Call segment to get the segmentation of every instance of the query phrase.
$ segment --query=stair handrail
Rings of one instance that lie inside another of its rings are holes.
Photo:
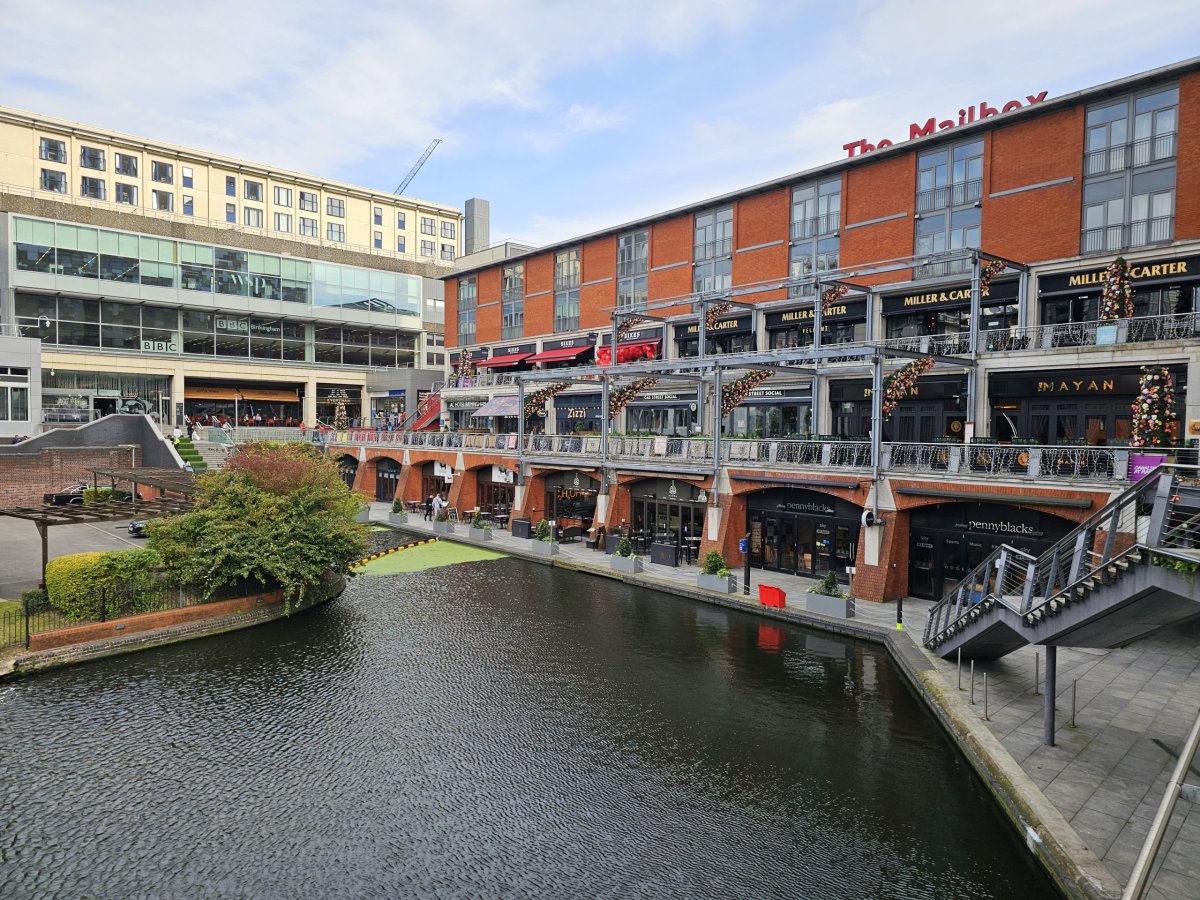
[[[1008,544],[1002,544],[953,587],[942,600],[929,609],[923,641],[927,644],[933,639],[974,614],[978,608],[990,609],[994,605],[1003,605],[1019,615],[1022,610],[1009,599],[1013,596],[1022,597],[1024,584],[1031,566],[1036,563],[1036,557]]]
[[[418,403],[413,413],[407,415],[397,423],[396,430],[403,431],[410,430],[410,422],[414,422],[418,421],[428,412],[431,405],[435,402],[440,402],[440,391],[433,391]]]

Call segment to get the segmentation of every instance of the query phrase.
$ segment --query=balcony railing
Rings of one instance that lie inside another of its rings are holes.
[[[463,377],[452,375],[444,384],[444,389],[468,389],[484,387],[491,387],[511,385],[515,385],[514,375],[510,373],[503,373],[481,370],[476,375]]]
[[[840,213],[833,213],[801,220],[793,221],[790,227],[790,236],[792,240],[800,240],[824,234],[830,234],[839,230],[840,220]]]
[[[1200,312],[1172,315],[1139,317],[1104,323],[1094,321],[1036,325],[984,331],[980,334],[980,350],[991,352],[1042,351],[1056,348],[1097,345],[1098,340],[1098,326],[1111,326],[1111,342],[1106,336],[1106,343],[1125,344],[1194,339],[1200,335]]]
[[[732,238],[725,239],[708,242],[702,242],[694,244],[694,259],[698,261],[723,257],[728,256],[732,253]]]
[[[953,206],[961,206],[981,200],[982,196],[982,178],[958,182],[924,191],[919,191],[916,198],[917,212],[922,212],[942,209]]]
[[[955,356],[969,353],[969,333],[955,333],[953,334],[925,335],[906,337],[896,337],[884,339],[876,342],[879,346],[931,355]]]
[[[1087,176],[1100,175],[1118,172],[1130,167],[1142,167],[1174,158],[1177,152],[1177,133],[1172,132],[1093,151],[1085,153],[1084,171]]]
[[[963,274],[970,272],[973,264],[969,258],[951,258],[942,260],[931,259],[930,261],[920,263],[913,268],[914,280],[931,279]]]
[[[1165,216],[1083,230],[1081,234],[1081,252],[1085,254],[1097,254],[1117,252],[1150,244],[1168,242],[1173,239],[1174,223],[1174,216]]]

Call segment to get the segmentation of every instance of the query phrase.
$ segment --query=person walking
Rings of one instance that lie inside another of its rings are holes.
[[[433,510],[435,498],[435,495],[431,493],[425,500],[425,508],[424,521],[431,521],[433,517]]]

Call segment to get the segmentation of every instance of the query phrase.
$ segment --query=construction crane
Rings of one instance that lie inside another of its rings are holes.
[[[405,189],[413,179],[426,161],[442,141],[440,138],[435,138],[428,146],[424,152],[395,191],[395,195],[401,195]]]

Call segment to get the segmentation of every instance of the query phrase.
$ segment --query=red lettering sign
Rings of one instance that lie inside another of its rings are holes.
[[[978,105],[958,110],[957,121],[952,119],[939,120],[934,116],[923,122],[912,122],[909,127],[908,141],[929,136],[935,133],[1019,109],[1026,105],[1033,105],[1043,102],[1047,96],[1047,90],[1034,95],[1025,95],[1026,104],[1014,99],[1007,102],[999,109],[982,100]],[[874,143],[862,139],[841,145],[849,157],[854,157],[874,150],[892,146],[893,142],[887,138]]]

